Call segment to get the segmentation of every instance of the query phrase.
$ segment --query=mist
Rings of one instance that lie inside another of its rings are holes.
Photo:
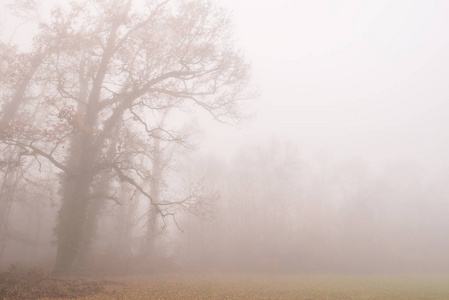
[[[219,0],[215,1],[175,1],[169,5],[162,1],[77,1],[91,6],[59,4],[60,11],[49,12],[59,5],[53,1],[2,1],[0,9],[0,127],[1,133],[0,176],[0,270],[8,270],[11,265],[36,266],[61,274],[116,276],[143,274],[212,272],[275,274],[446,274],[449,270],[449,138],[448,131],[449,89],[449,3],[442,1],[249,1]]]

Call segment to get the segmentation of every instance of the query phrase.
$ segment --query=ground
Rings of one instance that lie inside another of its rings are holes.
[[[449,276],[398,275],[392,276],[366,275],[362,276],[322,275],[216,275],[197,275],[149,277],[145,278],[135,278],[123,286],[110,288],[104,293],[88,299],[104,299],[108,297],[119,299],[250,299],[449,299]]]
[[[65,297],[84,299],[449,299],[449,276],[442,275],[293,275],[217,274],[156,275],[124,278],[94,279],[70,280],[66,282],[47,277],[36,280],[35,274],[31,282],[20,281],[15,283],[11,281],[0,290],[0,299],[61,299]],[[7,295],[7,291],[15,293]]]

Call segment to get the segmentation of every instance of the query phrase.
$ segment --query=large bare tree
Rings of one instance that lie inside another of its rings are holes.
[[[248,77],[248,65],[233,46],[228,15],[207,1],[195,1],[79,0],[54,10],[50,21],[41,24],[32,50],[25,53],[9,45],[2,44],[0,50],[2,58],[1,94],[2,110],[0,118],[2,147],[14,147],[17,159],[34,159],[39,162],[44,159],[60,172],[61,206],[56,227],[57,245],[56,272],[66,273],[71,271],[81,248],[90,203],[101,198],[119,201],[112,192],[100,193],[94,189],[106,174],[118,182],[125,183],[147,198],[160,216],[172,215],[174,206],[187,208],[195,203],[192,197],[177,201],[159,201],[150,196],[155,193],[145,183],[147,166],[141,164],[142,158],[153,159],[152,148],[156,139],[184,144],[183,136],[178,132],[157,127],[152,117],[156,111],[177,107],[189,112],[196,107],[205,110],[217,121],[234,121],[240,117],[240,102]]]

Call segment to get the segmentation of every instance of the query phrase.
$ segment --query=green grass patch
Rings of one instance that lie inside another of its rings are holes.
[[[100,294],[89,296],[84,299],[227,299],[373,299],[449,299],[449,276],[411,275],[363,275],[359,276],[349,275],[240,275],[207,274],[209,275],[163,275],[125,279],[123,285],[112,285],[105,287],[105,291]]]

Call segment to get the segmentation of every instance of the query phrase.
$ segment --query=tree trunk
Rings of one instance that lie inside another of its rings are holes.
[[[1,184],[0,191],[0,265],[3,259],[4,250],[6,246],[6,242],[8,238],[8,230],[11,211],[14,199],[16,188],[17,182],[16,178],[17,167],[14,165],[10,165],[5,168],[4,173],[3,180]],[[9,153],[8,158],[11,162],[12,157],[12,153]]]
[[[88,256],[97,235],[98,227],[98,222],[102,212],[106,205],[106,199],[92,199],[89,204],[87,211],[87,215],[83,233],[83,236],[77,261],[77,265],[83,266],[87,266],[88,262]]]
[[[56,259],[55,272],[62,274],[71,272],[80,249],[82,243],[85,224],[86,222],[89,203],[90,188],[95,176],[95,159],[97,151],[90,146],[91,136],[86,132],[80,132],[72,141],[72,145],[70,155],[68,161],[68,166],[71,171],[63,175],[61,181],[62,205],[58,217],[58,223],[56,228],[57,242],[57,255]]]
[[[160,145],[160,140],[156,138],[154,142],[152,175],[150,181],[150,194],[152,198],[155,203],[159,202],[160,198],[160,192],[162,176],[163,161],[162,160],[162,151]],[[150,259],[150,261],[154,258],[155,246],[156,239],[159,234],[159,230],[157,220],[158,213],[156,208],[150,204],[147,222],[147,229],[146,244],[144,247],[144,256]]]
[[[63,199],[62,206],[59,213],[59,222],[57,226],[57,254],[55,270],[58,273],[68,273],[71,271],[78,254],[82,239],[84,226],[86,219],[86,212],[87,212],[90,182],[93,176],[86,174],[79,174],[65,177],[63,185]]]

